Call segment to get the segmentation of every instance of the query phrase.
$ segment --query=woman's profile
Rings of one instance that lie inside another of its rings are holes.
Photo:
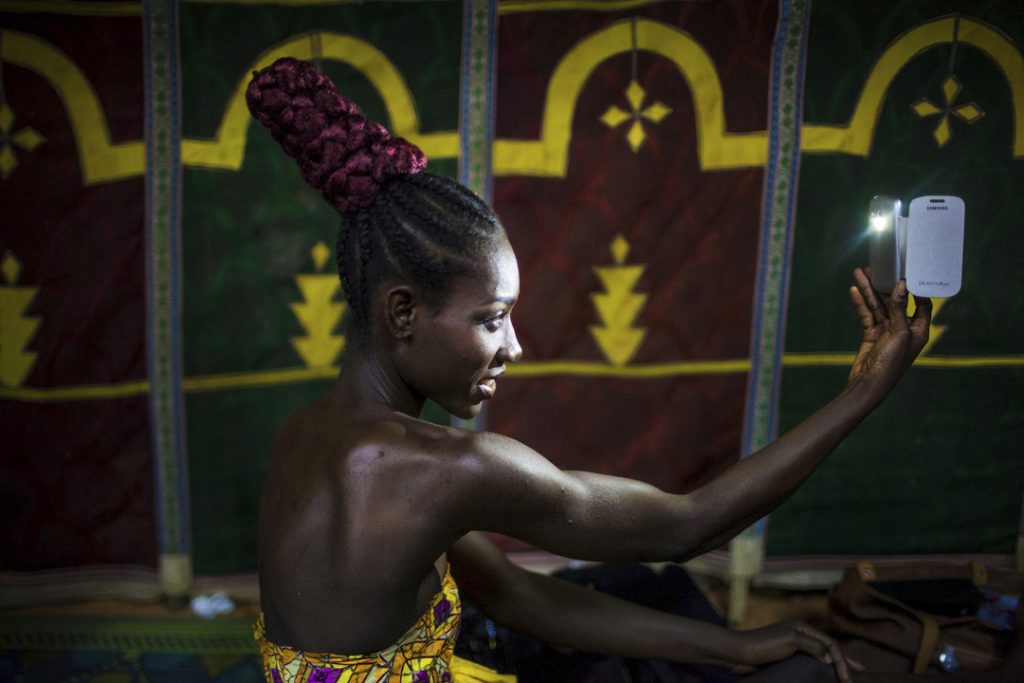
[[[513,566],[479,531],[503,533],[557,554],[588,560],[681,561],[718,547],[783,501],[891,390],[927,340],[931,303],[920,299],[913,319],[907,319],[905,286],[882,298],[859,270],[850,294],[864,334],[846,386],[837,397],[784,436],[691,493],[676,496],[636,481],[589,473],[561,471],[529,447],[497,434],[459,430],[418,419],[427,398],[458,417],[470,418],[500,392],[501,374],[523,354],[510,317],[521,290],[516,259],[499,219],[481,199],[454,181],[426,172],[422,151],[368,120],[313,65],[285,57],[255,74],[246,95],[251,111],[299,166],[303,175],[341,215],[336,261],[350,310],[349,345],[338,380],[325,395],[286,418],[275,439],[260,507],[259,566],[262,610],[256,629],[268,681],[408,681],[511,680],[452,657],[459,616],[458,587],[494,620],[547,641],[583,651],[752,667],[804,652],[834,664],[841,679],[850,675],[834,641],[800,623],[741,633],[652,611]]]

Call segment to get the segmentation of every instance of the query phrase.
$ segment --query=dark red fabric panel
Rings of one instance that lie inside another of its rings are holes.
[[[712,58],[726,94],[724,105],[730,132],[762,131],[766,130],[770,54],[778,13],[777,3],[762,0],[717,0],[713,2],[665,2],[618,12],[542,12],[502,14],[499,25],[496,119],[496,137],[533,139],[539,136],[546,91],[550,74],[569,48],[598,29],[632,17],[651,19],[679,28],[693,37]]]
[[[0,439],[14,447],[0,458],[0,516],[5,520],[0,533],[0,570],[32,570],[102,564],[155,565],[157,548],[148,421],[147,400],[145,396],[126,399],[48,404],[0,401]]]
[[[145,306],[144,175],[85,185],[71,116],[57,89],[34,69],[4,63],[3,73],[5,101],[15,117],[11,133],[30,128],[46,139],[31,151],[13,146],[18,163],[0,185],[0,258],[9,253],[20,265],[16,286],[38,289],[24,315],[38,318],[39,325],[23,350],[38,354],[21,388],[49,390],[82,385],[112,386],[145,380]],[[0,397],[0,518],[0,570],[26,570],[98,564],[155,564],[157,543],[147,401],[146,394],[72,401],[50,392],[39,398]],[[95,92],[114,143],[141,142],[143,135],[142,37],[138,18],[98,18],[21,14],[2,16],[4,28],[26,34],[51,45],[71,59]]]
[[[114,142],[143,139],[144,134],[144,119],[141,115],[144,98],[143,88],[142,25],[139,17],[126,16],[122,17],[18,13],[3,16],[3,27],[31,35],[52,44],[85,72],[102,106]],[[10,65],[4,64],[4,74],[7,98],[14,98],[17,92],[7,79]],[[77,157],[73,154],[64,157],[70,161]],[[64,117],[58,110],[56,115]]]
[[[506,226],[520,262],[523,294],[513,316],[525,354],[523,361],[607,361],[588,328],[601,323],[590,297],[605,290],[592,268],[614,265],[608,246],[621,233],[631,246],[625,264],[644,265],[644,273],[632,291],[649,297],[633,325],[648,330],[632,365],[739,359],[748,357],[763,175],[762,167],[707,171],[700,168],[693,97],[677,66],[662,56],[640,51],[636,59],[637,80],[646,93],[642,108],[658,101],[673,111],[658,123],[644,122],[646,138],[636,153],[625,140],[629,123],[611,129],[600,119],[610,106],[631,110],[625,92],[633,74],[631,54],[619,54],[600,63],[583,86],[574,113],[566,177],[499,176],[495,182],[494,205]],[[488,428],[521,439],[561,467],[633,476],[674,492],[692,488],[739,457],[746,375],[740,373],[655,378],[507,377],[488,413]],[[712,57],[724,91],[727,131],[765,130],[770,48],[775,26],[775,9],[768,3],[665,3],[642,8],[636,14],[668,23],[690,34]],[[496,137],[532,139],[539,135],[547,84],[557,63],[578,41],[626,15],[599,12],[547,13],[503,15],[500,30]]]
[[[744,392],[746,379],[742,374],[721,378],[696,377],[647,380],[638,388],[636,380],[597,378],[566,380],[503,380],[500,402],[503,424],[497,431],[519,433],[532,447],[556,460],[560,467],[636,478],[653,484],[679,491],[694,487],[714,475],[720,467],[717,461],[733,459],[740,436],[742,406],[735,399]],[[498,419],[492,410],[489,420]]]

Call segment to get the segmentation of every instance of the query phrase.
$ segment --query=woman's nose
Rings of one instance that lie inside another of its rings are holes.
[[[507,328],[507,335],[504,350],[508,360],[514,362],[520,360],[522,356],[522,349],[520,345],[513,325],[510,319]]]

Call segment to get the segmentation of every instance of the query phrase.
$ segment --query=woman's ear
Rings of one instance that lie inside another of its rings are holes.
[[[386,299],[386,322],[389,334],[399,340],[409,340],[412,335],[417,306],[416,296],[412,289],[405,285],[394,287],[387,292]]]

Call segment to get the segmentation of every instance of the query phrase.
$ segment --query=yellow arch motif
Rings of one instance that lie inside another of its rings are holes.
[[[51,85],[64,103],[78,148],[83,185],[91,185],[141,175],[145,172],[145,148],[142,140],[113,143],[97,93],[76,64],[55,46],[37,37],[5,29],[0,40],[0,59],[39,74]],[[554,71],[547,91],[540,140],[495,139],[493,161],[495,175],[565,176],[568,162],[567,153],[576,100],[594,68],[602,61],[632,49],[629,23],[625,20],[587,37],[566,54]],[[696,116],[698,160],[703,170],[762,166],[766,160],[766,132],[727,133],[721,85],[710,57],[692,37],[676,28],[641,18],[637,23],[637,48],[662,55],[674,62],[692,91]],[[431,158],[453,158],[460,152],[457,131],[422,133],[413,100],[400,73],[382,52],[364,41],[331,32],[296,37],[265,52],[252,68],[262,66],[285,54],[311,60],[315,55],[349,64],[364,74],[382,95],[393,131],[420,146]],[[944,17],[916,26],[895,40],[880,57],[866,80],[847,125],[803,124],[801,151],[869,155],[876,122],[890,83],[909,61],[931,47],[953,42],[953,17]],[[995,28],[977,20],[961,17],[958,40],[987,54],[1007,78],[1014,112],[1013,158],[1024,158],[1024,57],[1013,42]],[[232,170],[242,167],[249,119],[244,100],[247,73],[235,89],[214,139],[183,139],[182,158],[184,165]]]
[[[568,148],[576,102],[592,71],[602,62],[613,56],[632,51],[630,19],[614,24],[583,39],[564,56],[554,71],[547,89],[540,140],[496,139],[494,145],[494,175],[526,175],[560,177],[566,174],[568,162]],[[637,48],[664,56],[675,64],[690,87],[695,107],[699,164],[702,169],[721,169],[764,165],[767,155],[766,132],[726,133],[722,88],[713,62],[702,46],[682,30],[650,20],[638,19],[636,23]]]
[[[236,170],[240,168],[244,159],[247,131],[252,120],[245,102],[245,91],[252,71],[268,65],[280,57],[289,56],[305,60],[317,58],[344,62],[364,74],[382,96],[390,121],[390,130],[417,145],[431,158],[457,157],[459,149],[459,140],[457,132],[422,133],[412,96],[401,74],[384,53],[365,41],[341,34],[324,32],[307,34],[278,44],[263,54],[242,77],[232,95],[214,140],[186,139],[182,141],[182,161],[185,165],[210,168]]]
[[[89,185],[116,180],[143,174],[145,166],[144,141],[112,143],[106,117],[96,92],[75,63],[65,54],[53,45],[39,38],[15,31],[3,30],[0,39],[0,60],[35,72],[47,81],[54,89],[64,104],[78,149],[83,185]]]
[[[943,17],[920,25],[906,32],[890,45],[875,64],[864,85],[851,118],[845,126],[804,124],[801,149],[806,152],[838,152],[867,157],[870,153],[874,131],[889,85],[906,64],[923,52],[938,45],[953,43],[954,17]],[[1014,113],[1013,158],[1024,158],[1024,57],[1012,42],[995,28],[976,20],[960,17],[958,42],[974,47],[989,56],[1002,71],[1009,85]]]

